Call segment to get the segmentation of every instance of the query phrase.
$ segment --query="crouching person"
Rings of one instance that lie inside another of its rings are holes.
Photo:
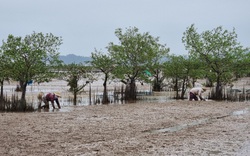
[[[37,95],[38,103],[38,109],[41,109],[42,108],[41,105],[43,101],[44,94],[45,93],[41,92]]]
[[[56,102],[59,109],[61,108],[58,98],[62,97],[61,96],[60,93],[49,93],[45,95],[43,92],[40,92],[38,95],[38,101],[39,99],[38,107],[39,109],[44,108],[49,109],[49,103],[50,101],[54,110],[55,108],[54,102]],[[44,106],[41,106],[42,102],[46,103],[45,104]]]
[[[193,100],[198,101],[199,99],[203,101],[205,101],[205,98],[203,98],[202,93],[204,93],[206,90],[206,88],[198,87],[194,87],[196,88],[192,88],[189,93],[189,100],[192,101]]]

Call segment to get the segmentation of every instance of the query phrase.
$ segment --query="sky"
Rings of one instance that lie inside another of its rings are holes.
[[[33,33],[33,32],[51,33],[56,36],[62,37],[63,43],[60,47],[60,55],[64,55],[73,54],[87,57],[92,55],[90,54],[96,50],[107,54],[107,47],[110,42],[120,44],[114,33],[117,28],[121,28],[125,32],[126,28],[137,27],[140,33],[148,32],[154,37],[159,37],[159,43],[164,44],[170,48],[170,54],[183,55],[188,54],[182,42],[183,34],[193,23],[199,33],[221,26],[225,29],[231,31],[235,30],[238,35],[238,41],[245,47],[250,47],[250,0],[0,0],[0,41],[6,41],[9,34],[24,37]]]

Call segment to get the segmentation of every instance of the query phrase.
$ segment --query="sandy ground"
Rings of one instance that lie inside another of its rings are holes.
[[[231,102],[197,101],[199,102],[185,100],[181,101],[169,101],[145,103],[141,102],[137,103],[127,104],[91,105],[72,106],[66,103],[68,95],[66,82],[59,81],[55,81],[51,83],[29,86],[27,92],[29,100],[36,103],[36,96],[39,91],[56,91],[60,90],[63,96],[61,100],[62,108],[61,110],[38,111],[30,113],[0,113],[0,156],[28,156],[49,156],[53,155],[58,156],[76,156],[81,155],[85,156],[100,155],[111,156],[115,155],[138,156],[157,155],[155,156],[176,155],[181,155],[185,156],[189,155],[206,156],[218,155],[247,156],[250,152],[250,102]],[[246,87],[250,90],[250,78],[239,80],[233,87],[240,88]],[[5,86],[6,94],[12,95],[16,83]],[[100,90],[101,81],[96,86],[92,84],[93,88]]]
[[[122,104],[79,106],[64,106],[61,110],[33,112],[34,113],[0,113],[0,143],[0,156],[17,155],[25,155],[47,156],[56,155],[61,156],[72,155],[105,155],[109,156],[116,155],[126,155],[130,156],[147,155],[198,155],[245,155],[249,154],[250,144],[250,102],[222,102],[206,101],[198,102],[185,100],[185,101],[171,101],[163,103],[144,103]]]

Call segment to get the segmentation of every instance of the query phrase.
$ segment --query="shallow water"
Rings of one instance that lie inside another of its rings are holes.
[[[236,116],[243,115],[249,113],[250,108],[247,108],[245,109],[232,112],[228,115],[216,117],[206,118],[201,119],[192,121],[192,122],[179,125],[178,125],[171,127],[164,128],[155,130],[151,130],[147,132],[154,133],[158,133],[175,132],[185,129],[195,126],[202,125],[202,124],[206,124],[216,121],[218,119],[219,119],[231,116]]]
[[[250,155],[250,141],[246,142],[245,142],[244,146],[242,148],[238,153],[237,156],[246,156]]]
[[[187,128],[203,124],[206,124],[212,122],[213,118],[203,118],[205,119],[196,120],[189,123],[186,123],[184,124],[171,127],[160,129],[149,131],[152,133],[160,133],[171,132],[169,133],[179,131]]]
[[[246,109],[232,112],[231,115],[243,115],[249,113],[250,108],[246,108]]]
[[[75,108],[76,110],[76,106],[67,106],[65,107],[60,108],[62,109],[57,108],[53,109],[54,108],[46,109],[35,109],[35,112],[46,112],[44,113],[49,112],[69,112],[74,110]]]

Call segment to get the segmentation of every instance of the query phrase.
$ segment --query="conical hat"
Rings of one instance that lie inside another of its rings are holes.
[[[61,94],[58,92],[53,93],[58,97],[61,97]]]
[[[202,86],[202,90],[205,91],[207,90],[207,88],[203,87]]]

